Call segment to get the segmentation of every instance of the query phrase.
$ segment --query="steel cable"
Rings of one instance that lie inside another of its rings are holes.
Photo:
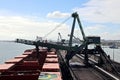
[[[58,28],[67,21],[72,17],[68,17],[68,18],[58,25],[48,33],[44,35],[46,36],[42,37],[45,38]]]

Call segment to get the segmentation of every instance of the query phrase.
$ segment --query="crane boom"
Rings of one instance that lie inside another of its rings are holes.
[[[45,43],[38,41],[34,41],[21,39],[17,39],[16,42],[21,43],[27,44],[30,45],[35,45],[37,49],[38,52],[39,50],[39,46],[46,47],[49,49],[51,48],[55,48],[57,50],[61,49],[62,50],[67,50],[67,53],[65,57],[66,61],[66,63],[69,63],[69,61],[74,55],[79,54],[84,54],[84,59],[86,67],[88,64],[89,66],[88,55],[89,54],[93,55],[97,54],[100,54],[100,59],[101,61],[97,62],[101,64],[99,65],[102,65],[107,62],[110,64],[111,68],[112,70],[113,68],[113,72],[114,70],[117,75],[118,73],[113,64],[112,65],[112,61],[107,57],[107,55],[102,49],[100,45],[100,37],[94,37],[96,36],[89,37],[91,36],[87,37],[86,37],[81,24],[79,17],[77,13],[73,13],[72,16],[74,18],[71,32],[70,36],[69,45],[60,45],[53,43],[55,44],[51,43]],[[83,39],[84,40],[80,46],[72,46],[72,42],[74,31],[76,19],[77,19],[81,33],[82,33]],[[89,48],[88,50],[88,45],[90,44],[95,44],[96,46],[95,48],[91,50]],[[58,33],[61,39],[62,39],[62,37],[60,33]],[[104,61],[103,63],[101,62]]]

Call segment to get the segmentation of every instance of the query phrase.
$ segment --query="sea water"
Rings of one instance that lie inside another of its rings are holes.
[[[22,55],[23,52],[27,49],[31,49],[35,48],[35,46],[27,45],[19,43],[11,42],[0,42],[0,64],[4,63],[5,61],[15,57],[15,56]],[[105,46],[104,48],[103,46],[103,50],[108,54],[106,55],[110,55],[111,56],[109,57],[115,61],[120,62],[120,48],[118,49],[112,49],[107,46]]]
[[[109,48],[108,46],[104,47],[103,46],[103,50],[107,53],[105,54],[110,55],[110,58],[115,61],[120,63],[120,47],[117,49],[113,48]]]
[[[13,42],[2,42],[1,40],[0,45],[0,64],[4,63],[5,61],[11,59],[15,57],[15,56],[22,55],[23,52],[27,49],[31,49],[36,48],[34,46],[22,44]]]

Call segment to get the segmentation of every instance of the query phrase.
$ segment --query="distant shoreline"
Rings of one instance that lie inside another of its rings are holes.
[[[15,40],[0,40],[0,42],[15,42]]]

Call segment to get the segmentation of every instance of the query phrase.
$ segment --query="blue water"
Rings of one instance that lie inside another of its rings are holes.
[[[0,42],[0,64],[4,63],[6,60],[13,58],[16,56],[20,55],[25,51],[23,50],[35,48],[34,46],[27,45],[18,43],[10,42]]]
[[[36,48],[34,46],[17,43],[11,42],[0,42],[0,64],[4,63],[6,60],[13,58],[16,56],[20,55],[27,49],[31,49]],[[113,59],[118,62],[120,62],[120,48],[118,49],[111,49],[108,47],[104,47],[106,48],[103,48],[105,52],[109,55],[110,55],[111,59]]]
[[[105,51],[109,56],[110,54],[110,58],[115,61],[120,63],[120,47],[117,49],[112,49],[108,47],[102,49]]]

